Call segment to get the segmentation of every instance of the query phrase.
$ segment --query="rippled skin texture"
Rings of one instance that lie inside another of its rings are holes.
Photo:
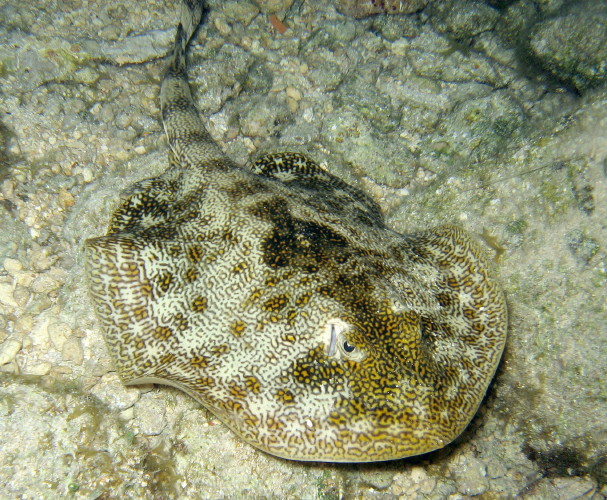
[[[193,103],[188,86],[184,52],[188,41],[200,18],[201,5],[191,0],[184,7],[171,61],[161,88],[162,119],[170,145],[170,166],[162,176],[137,183],[127,191],[112,218],[107,235],[86,241],[86,265],[91,295],[116,369],[125,385],[152,382],[177,386],[201,402],[244,440],[266,452],[288,459],[351,462],[388,460],[424,453],[444,446],[460,434],[475,413],[499,362],[506,336],[507,315],[503,294],[490,276],[480,251],[463,231],[449,226],[404,236],[385,226],[379,208],[368,196],[326,172],[302,155],[291,153],[264,156],[248,169],[231,162],[207,133]]]

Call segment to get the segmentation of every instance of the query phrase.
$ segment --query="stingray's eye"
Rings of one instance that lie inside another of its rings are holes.
[[[346,341],[344,341],[342,345],[343,346],[343,350],[347,353],[352,353],[354,352],[356,348],[355,346],[350,344]]]
[[[367,355],[366,351],[362,348],[348,341],[347,336],[348,332],[352,332],[353,326],[338,318],[332,318],[326,323],[325,330],[326,347],[325,353],[330,357],[338,359],[359,362],[363,360]]]
[[[355,362],[359,362],[366,358],[367,354],[364,349],[349,342],[343,332],[337,337],[337,350],[341,359],[347,360]]]

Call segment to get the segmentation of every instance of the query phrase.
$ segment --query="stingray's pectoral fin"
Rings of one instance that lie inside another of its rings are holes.
[[[124,383],[156,374],[163,363],[163,356],[171,342],[172,332],[168,326],[159,324],[152,310],[154,287],[146,275],[144,263],[140,256],[141,242],[122,234],[100,237],[87,240],[85,246],[85,264],[90,293],[98,317],[101,323],[108,348],[116,369]]]
[[[491,276],[489,265],[481,250],[462,229],[452,226],[442,226],[426,232],[407,235],[408,242],[407,251],[409,260],[419,266],[419,270],[433,269],[431,281],[435,290],[433,294],[434,304],[421,320],[421,328],[425,349],[431,351],[443,349],[447,344],[453,354],[456,349],[456,342],[466,355],[451,356],[453,364],[460,371],[469,370],[470,387],[483,394],[494,373],[505,343],[508,317],[505,297],[497,283]],[[434,360],[439,355],[434,353]]]
[[[380,208],[374,200],[360,190],[350,185],[323,169],[317,164],[302,154],[290,152],[267,154],[257,159],[252,166],[252,171],[261,176],[279,181],[289,186],[292,191],[301,193],[309,202],[331,213],[341,212],[348,213],[355,219],[364,219],[367,225],[383,226],[383,219]]]

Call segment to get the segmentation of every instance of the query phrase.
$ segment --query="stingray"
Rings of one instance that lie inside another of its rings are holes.
[[[425,453],[445,446],[462,432],[476,412],[497,367],[506,341],[507,313],[504,295],[491,275],[481,251],[461,229],[449,226],[403,235],[387,227],[377,202],[298,153],[269,154],[245,168],[229,159],[206,131],[188,87],[185,49],[201,18],[202,6],[199,0],[186,0],[183,6],[174,46],[161,88],[162,121],[170,147],[168,169],[160,176],[138,182],[124,192],[106,235],[85,241],[85,261],[90,293],[114,367],[125,385],[155,383],[173,386],[195,398],[245,441],[270,454],[293,460],[344,462],[384,461]]]

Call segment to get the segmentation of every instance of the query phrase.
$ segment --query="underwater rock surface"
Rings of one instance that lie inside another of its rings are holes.
[[[581,92],[605,83],[607,79],[607,3],[589,0],[574,3],[555,15],[539,22],[532,28],[530,35],[530,46],[531,52],[543,66],[558,79],[568,83],[574,88]]]
[[[376,14],[406,14],[418,11],[424,7],[428,2],[428,0],[336,0],[336,6],[339,11],[347,15],[357,18],[364,18]]]

